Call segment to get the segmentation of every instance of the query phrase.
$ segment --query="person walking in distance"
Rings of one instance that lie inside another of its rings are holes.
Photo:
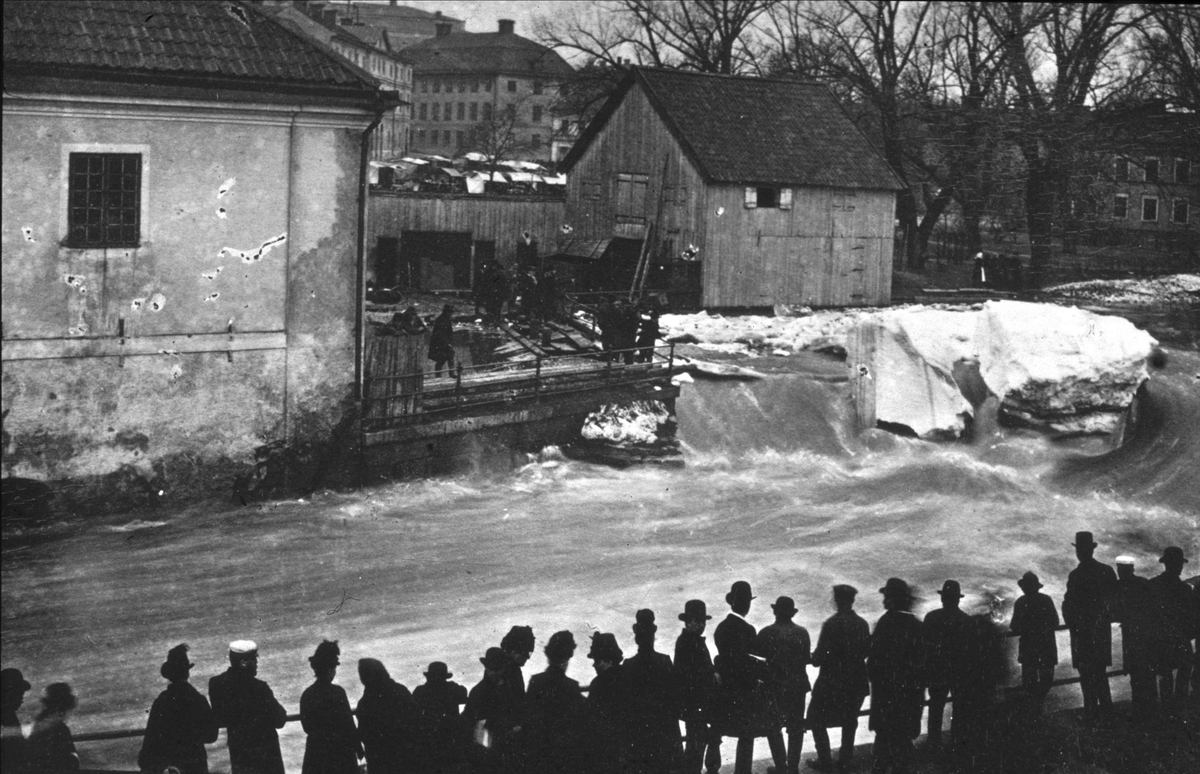
[[[864,700],[870,692],[866,664],[870,640],[869,624],[852,610],[858,590],[852,586],[840,584],[833,587],[833,600],[837,612],[823,623],[812,661],[819,670],[807,716],[807,726],[811,728],[818,756],[816,762],[810,761],[810,767],[825,772],[834,770],[827,728],[834,727],[841,728],[841,744],[837,765],[840,772],[851,770],[859,714]]]
[[[217,725],[227,729],[231,774],[283,774],[284,770],[277,731],[285,725],[287,718],[286,710],[278,703],[268,685],[257,677],[259,655],[257,645],[248,639],[230,642],[229,651],[230,668],[209,680],[209,697]]]
[[[931,750],[939,749],[941,743],[944,712],[948,698],[961,680],[973,625],[970,616],[959,608],[963,595],[958,581],[946,579],[939,593],[942,607],[927,614],[923,623],[929,699],[928,726],[928,744]],[[950,731],[953,737],[953,718]]]
[[[881,774],[891,767],[894,774],[906,771],[913,754],[913,741],[920,733],[924,688],[922,678],[924,661],[922,624],[911,612],[913,598],[908,584],[899,578],[890,578],[880,590],[884,597],[885,613],[879,620],[871,637],[867,664],[871,690],[869,729],[875,732],[873,771]]]
[[[208,700],[187,681],[193,665],[188,658],[188,645],[180,644],[171,649],[160,669],[161,676],[169,681],[169,686],[156,699],[151,708],[138,761],[140,770],[149,774],[159,774],[172,768],[182,774],[207,774],[208,769],[205,745],[216,741],[219,731]]]
[[[1120,556],[1116,558],[1117,588],[1113,603],[1113,618],[1121,623],[1122,655],[1122,666],[1129,674],[1132,704],[1139,713],[1152,709],[1158,702],[1157,689],[1151,664],[1151,635],[1155,626],[1156,611],[1151,601],[1151,590],[1148,579],[1134,574],[1134,558],[1130,556]]]
[[[1112,568],[1094,559],[1094,552],[1097,546],[1090,531],[1078,531],[1074,544],[1079,565],[1069,573],[1063,604],[1063,618],[1070,631],[1073,665],[1080,674],[1085,714],[1090,720],[1102,719],[1107,720],[1112,718],[1112,698],[1105,671],[1112,664],[1111,611],[1117,588],[1117,578]]]
[[[797,609],[791,597],[780,596],[772,606],[776,621],[758,632],[754,645],[754,651],[766,659],[768,674],[765,687],[771,705],[778,714],[777,722],[787,731],[787,743],[785,748],[782,735],[778,728],[768,737],[776,771],[780,773],[797,774],[804,737],[804,716],[806,700],[810,687],[807,671],[811,653],[810,635],[805,628],[793,622]]]
[[[1194,620],[1193,589],[1181,579],[1183,566],[1187,561],[1180,546],[1166,547],[1159,561],[1164,565],[1164,572],[1148,581],[1151,592],[1150,599],[1157,612],[1158,631],[1154,634],[1150,666],[1158,680],[1159,695],[1164,703],[1188,697],[1190,690],[1190,681],[1193,656],[1191,641],[1192,633],[1198,622]]]
[[[302,694],[300,704],[301,723],[307,737],[302,770],[303,774],[357,774],[358,760],[363,759],[363,749],[345,690],[333,682],[340,660],[340,649],[337,642],[325,640],[320,643],[309,660],[316,679]]]
[[[703,766],[711,774],[715,774],[721,767],[720,738],[711,733],[712,705],[716,682],[712,659],[703,634],[711,617],[706,611],[706,604],[701,600],[690,600],[685,603],[684,610],[678,617],[684,624],[684,628],[676,640],[674,660],[676,679],[681,691],[681,714],[685,727],[684,767],[686,774],[697,774]]]
[[[1043,703],[1053,681],[1054,669],[1058,662],[1058,653],[1055,632],[1059,624],[1059,617],[1052,599],[1039,591],[1043,586],[1035,573],[1027,571],[1018,582],[1023,594],[1015,603],[1009,630],[1019,636],[1018,661],[1021,665],[1022,686],[1027,700],[1026,719],[1032,719],[1040,716]]]

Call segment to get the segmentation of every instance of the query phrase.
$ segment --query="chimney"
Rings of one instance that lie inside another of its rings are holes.
[[[510,19],[499,19],[499,33],[504,34],[514,34],[515,21]]]
[[[442,38],[450,35],[453,27],[452,23],[448,22],[437,22],[435,25],[437,38]]]

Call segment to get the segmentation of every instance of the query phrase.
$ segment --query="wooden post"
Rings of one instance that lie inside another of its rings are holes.
[[[850,377],[851,396],[855,410],[856,422],[859,432],[876,427],[876,387],[875,374],[877,339],[877,328],[875,323],[858,323],[849,337],[847,363],[851,370]]]
[[[535,400],[540,401],[541,381],[542,357],[539,353],[536,357],[535,389]]]
[[[455,400],[456,412],[461,411],[462,396],[461,392],[462,378],[462,365],[461,360],[456,364]]]

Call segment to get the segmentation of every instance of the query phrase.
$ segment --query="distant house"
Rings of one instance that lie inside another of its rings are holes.
[[[3,185],[3,475],[48,482],[63,501],[148,502],[228,491],[239,477],[245,490],[289,474],[313,483],[321,478],[333,439],[354,422],[361,335],[363,256],[360,225],[364,216],[369,130],[400,102],[363,72],[277,24],[251,4],[195,0],[164,0],[150,4],[80,0],[50,2],[4,2]],[[273,463],[289,461],[288,474]]]
[[[647,287],[670,289],[678,298],[712,307],[760,307],[781,304],[804,304],[813,306],[884,305],[890,302],[895,193],[903,184],[822,84],[634,68],[585,130],[562,164],[567,176],[566,223],[578,243],[588,244],[590,255],[615,264],[606,268],[610,286],[628,288],[641,250],[632,240],[650,239]],[[594,242],[613,239],[611,249],[596,251]]]

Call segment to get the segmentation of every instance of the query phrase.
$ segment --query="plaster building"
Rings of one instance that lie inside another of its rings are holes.
[[[354,424],[359,387],[367,156],[372,129],[399,104],[399,97],[335,55],[284,28],[252,4],[162,0],[148,16],[140,4],[82,0],[51,2],[4,2],[3,187],[3,472],[7,481],[30,479],[54,490],[56,509],[82,503],[101,508],[249,491],[287,480],[330,483],[336,476],[334,446]]]
[[[650,240],[647,287],[669,290],[684,303],[715,307],[762,307],[785,303],[818,306],[870,306],[890,303],[895,196],[903,184],[823,84],[634,68],[584,132],[562,164],[568,179],[565,219],[577,243],[563,253],[600,267],[589,275],[609,289],[629,288],[643,240]]]
[[[575,72],[555,51],[516,34],[513,20],[500,20],[497,32],[488,33],[457,32],[449,23],[439,23],[436,36],[403,51],[414,63],[414,88],[413,147],[417,151],[445,156],[475,151],[492,158],[552,161],[555,149],[570,141],[562,135],[562,117],[553,114],[562,83]]]

